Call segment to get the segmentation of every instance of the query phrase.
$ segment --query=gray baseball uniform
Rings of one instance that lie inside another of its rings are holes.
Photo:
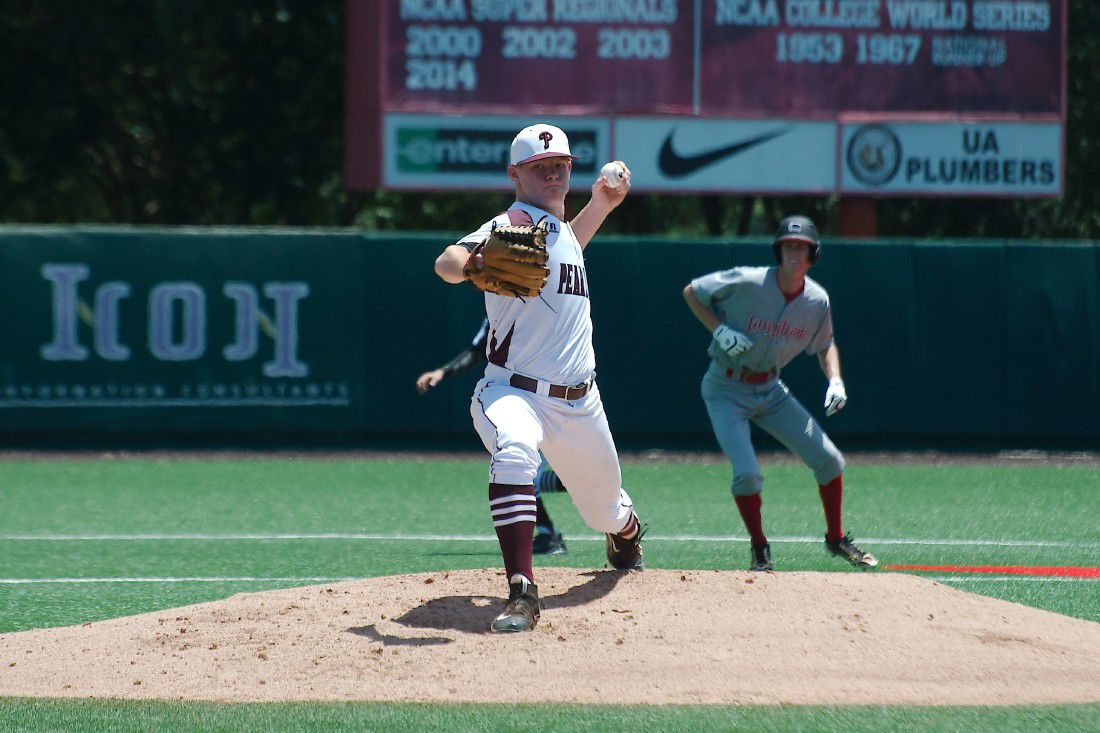
[[[712,341],[708,353],[713,359],[702,381],[701,391],[717,440],[733,465],[732,494],[749,495],[760,493],[764,480],[751,443],[749,423],[750,419],[785,445],[811,468],[818,483],[824,485],[842,473],[845,459],[819,425],[779,378],[780,371],[800,352],[813,355],[828,349],[834,340],[828,293],[817,283],[807,276],[804,291],[789,301],[778,288],[777,267],[738,267],[699,277],[691,282],[692,291],[702,304],[712,309],[726,325],[750,337],[753,348],[733,358]]]

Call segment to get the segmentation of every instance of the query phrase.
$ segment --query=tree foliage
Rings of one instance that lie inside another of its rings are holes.
[[[0,107],[0,221],[62,223],[347,225],[370,229],[463,229],[501,209],[511,200],[506,194],[349,192],[342,185],[344,118],[344,0],[239,0],[235,2],[148,0],[75,0],[68,2],[8,2],[0,32],[3,103]],[[907,236],[1100,237],[1100,191],[1092,185],[1100,173],[1099,132],[1090,123],[1100,117],[1100,2],[1070,0],[1070,19],[1066,197],[1057,200],[891,199],[878,202],[880,233]],[[824,230],[836,229],[838,199],[634,195],[605,229],[619,233],[703,235],[770,231],[783,214],[797,210],[818,218]],[[572,211],[583,202],[583,194],[569,199]]]
[[[27,2],[21,11],[7,12],[8,28],[0,42],[5,58],[5,99],[18,101],[1,109],[0,158],[9,172],[0,195],[4,220],[64,222],[77,221],[184,224],[330,224],[349,217],[344,207],[354,205],[341,189],[343,50],[341,36],[343,4],[337,1],[306,3],[247,1],[234,3],[106,0],[101,2]]]

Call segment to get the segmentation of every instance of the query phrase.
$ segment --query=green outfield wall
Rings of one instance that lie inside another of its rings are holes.
[[[7,325],[0,347],[0,442],[7,445],[162,444],[168,445],[343,444],[477,445],[468,416],[468,399],[476,374],[458,375],[424,397],[414,392],[414,378],[467,346],[482,318],[481,296],[469,286],[446,286],[432,274],[432,261],[453,234],[370,235],[338,230],[177,229],[0,227],[0,298]],[[892,446],[1100,445],[1100,244],[1089,242],[874,241],[825,242],[823,258],[810,274],[829,290],[850,402],[846,410],[824,423],[834,437]],[[683,304],[680,289],[694,276],[739,264],[768,264],[771,250],[764,240],[709,241],[602,237],[585,252],[594,315],[599,381],[615,436],[634,445],[715,447],[698,391],[708,337]],[[794,391],[820,417],[825,383],[814,358],[800,357],[783,374]]]

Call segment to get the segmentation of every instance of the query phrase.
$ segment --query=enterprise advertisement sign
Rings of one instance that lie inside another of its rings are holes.
[[[585,179],[594,178],[602,164],[610,159],[609,121],[597,118],[543,118],[512,116],[465,116],[391,114],[384,118],[384,185],[388,188],[442,189],[458,188],[503,189],[512,186],[506,175],[511,142],[519,130],[538,121],[561,126],[569,136],[571,151],[578,158],[574,163],[574,175]]]

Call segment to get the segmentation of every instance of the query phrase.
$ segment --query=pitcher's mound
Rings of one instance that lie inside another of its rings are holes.
[[[882,573],[767,573],[649,570],[638,573],[540,568],[537,578],[545,609],[534,632],[502,635],[487,631],[504,600],[505,582],[501,573],[485,570],[398,576],[233,596],[226,600],[80,626],[0,635],[0,696],[79,696],[237,701],[316,700],[752,704],[923,704],[927,705],[1081,703],[1100,701],[1100,625],[960,591],[914,576]]]

